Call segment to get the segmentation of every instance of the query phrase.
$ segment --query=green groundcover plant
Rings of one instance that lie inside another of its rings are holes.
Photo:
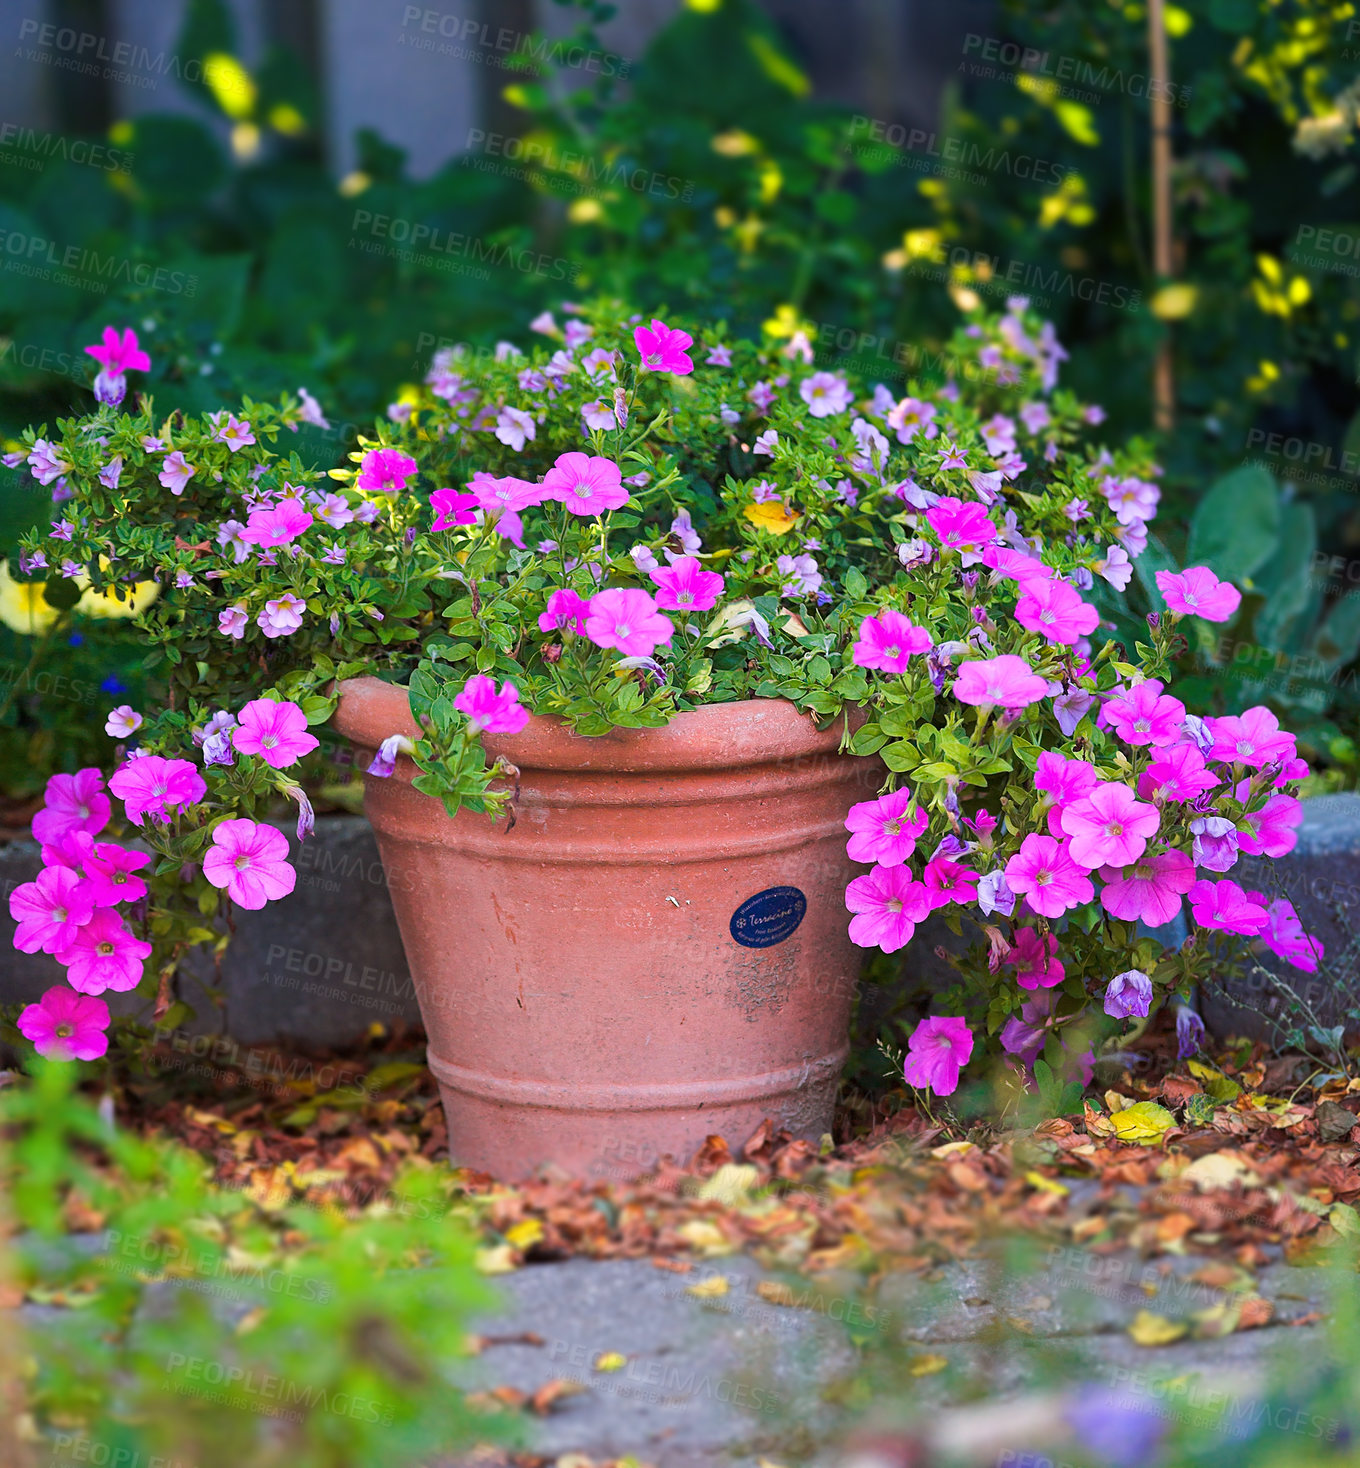
[[[871,867],[846,892],[854,942],[896,953],[933,910],[975,939],[908,1046],[907,1080],[948,1096],[982,1036],[1021,1079],[1040,1062],[1057,1077],[1087,1074],[1093,1054],[1171,999],[1187,1055],[1204,1032],[1185,1000],[1197,980],[1244,965],[1254,942],[1311,971],[1322,954],[1285,898],[1245,889],[1229,874],[1242,855],[1279,857],[1293,847],[1305,764],[1269,709],[1200,719],[1165,688],[1185,624],[1231,618],[1241,593],[1202,567],[1155,572],[1167,611],[1149,616],[1134,646],[1104,635],[1103,605],[1126,590],[1161,494],[1146,444],[1107,447],[1092,438],[1104,415],[1058,384],[1064,347],[1021,297],[999,313],[970,309],[950,348],[957,376],[931,392],[910,383],[904,396],[819,368],[800,333],[773,350],[709,328],[700,336],[605,301],[534,318],[538,347],[436,355],[424,385],[342,464],[320,472],[286,451],[290,433],[319,408],[304,398],[159,417],[150,398],[121,411],[137,341],[106,332],[96,412],[28,433],[18,465],[55,490],[57,519],[26,541],[20,570],[114,595],[151,581],[160,593],[137,618],[167,690],[159,710],[113,709],[107,729],[120,743],[108,788],[98,767],[53,779],[34,823],[47,869],[11,897],[19,947],[55,954],[69,979],[19,1016],[19,1028],[48,1053],[104,1054],[105,991],[144,988],[159,1022],[174,1022],[175,967],[194,943],[224,943],[232,904],[257,909],[294,887],[286,836],[265,818],[291,799],[305,840],[312,812],[294,772],[351,675],[365,670],[408,686],[419,739],[392,730],[367,774],[390,778],[401,756],[414,762],[416,788],[447,807],[509,818],[514,770],[485,746],[536,717],[561,719],[580,736],[662,725],[699,705],[777,696],[843,729],[845,747],[883,761],[883,796],[848,811],[849,855]]]
[[[26,1321],[24,1395],[30,1425],[62,1460],[91,1462],[291,1465],[295,1468],[360,1468],[429,1462],[431,1454],[503,1434],[506,1422],[474,1411],[451,1385],[450,1373],[467,1353],[469,1316],[495,1303],[475,1264],[473,1235],[450,1216],[446,1186],[430,1163],[408,1165],[385,1200],[356,1221],[336,1207],[274,1206],[270,1200],[212,1186],[210,1163],[177,1145],[130,1135],[74,1087],[72,1066],[38,1061],[32,1083],[0,1095],[0,1161],[16,1232],[10,1242],[12,1283],[45,1309]],[[70,1236],[72,1218],[98,1230],[85,1241]]]

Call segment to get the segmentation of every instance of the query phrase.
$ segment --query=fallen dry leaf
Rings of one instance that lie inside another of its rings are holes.
[[[1152,1348],[1170,1344],[1181,1339],[1188,1334],[1189,1325],[1182,1321],[1173,1321],[1149,1311],[1140,1309],[1128,1327],[1127,1333],[1136,1345]]]

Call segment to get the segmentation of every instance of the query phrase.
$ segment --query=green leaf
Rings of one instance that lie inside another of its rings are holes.
[[[1313,586],[1314,559],[1317,545],[1316,519],[1311,505],[1293,501],[1282,508],[1279,548],[1255,580],[1266,602],[1257,613],[1254,626],[1257,639],[1270,650],[1282,650],[1294,624],[1308,606]]]
[[[920,754],[910,743],[901,741],[885,745],[880,751],[881,757],[889,769],[897,772],[910,771],[920,764]]]
[[[1279,493],[1273,476],[1263,468],[1253,465],[1240,467],[1219,480],[1199,502],[1191,523],[1186,562],[1191,565],[1206,565],[1221,577],[1240,584],[1270,558],[1277,546],[1281,521]]]
[[[1360,649],[1360,595],[1349,594],[1333,604],[1315,638],[1315,649],[1327,664],[1338,667],[1352,660]]]
[[[1257,0],[1210,0],[1208,11],[1209,20],[1217,29],[1233,34],[1242,35],[1252,31],[1260,12]]]
[[[1160,612],[1166,610],[1166,603],[1155,581],[1155,573],[1160,570],[1178,572],[1180,568],[1166,547],[1157,536],[1149,533],[1147,546],[1143,554],[1133,562],[1135,571],[1153,610]]]

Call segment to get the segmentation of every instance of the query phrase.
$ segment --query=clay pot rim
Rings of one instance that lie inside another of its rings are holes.
[[[615,729],[602,736],[578,736],[555,717],[530,715],[528,725],[517,734],[483,737],[489,757],[503,756],[522,769],[603,770],[631,771],[717,769],[767,764],[817,755],[853,759],[839,754],[845,714],[839,716],[826,728],[818,731],[810,716],[785,699],[753,699],[705,705],[676,715],[666,726],[654,729]],[[407,688],[365,675],[340,684],[340,701],[332,722],[337,731],[361,748],[376,749],[383,739],[398,733],[414,739],[421,733],[410,711]],[[863,722],[864,714],[851,709],[851,728]]]

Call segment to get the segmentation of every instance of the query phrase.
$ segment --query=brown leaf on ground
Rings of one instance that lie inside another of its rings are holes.
[[[565,1378],[559,1378],[549,1381],[537,1389],[529,1400],[529,1407],[536,1415],[545,1416],[570,1397],[582,1394],[588,1390],[581,1382]]]

